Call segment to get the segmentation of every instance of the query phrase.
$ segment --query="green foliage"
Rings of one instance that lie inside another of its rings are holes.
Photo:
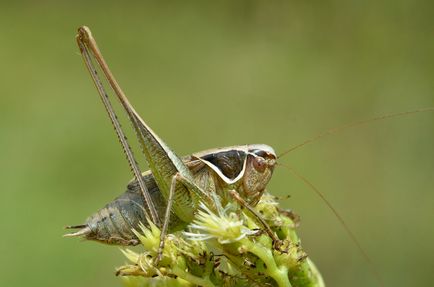
[[[195,220],[183,231],[171,234],[166,237],[162,260],[155,266],[155,260],[159,246],[160,230],[150,222],[150,229],[142,225],[140,232],[136,232],[145,250],[141,254],[127,249],[122,251],[132,264],[123,266],[118,269],[117,274],[125,276],[126,286],[210,286],[271,286],[286,287],[290,286],[305,287],[322,287],[324,284],[320,274],[300,245],[300,241],[295,231],[297,224],[297,218],[289,211],[280,210],[276,199],[267,193],[255,208],[262,215],[281,241],[274,244],[271,239],[256,223],[254,217],[240,209],[238,205],[230,204],[224,207],[218,207],[215,213],[203,205],[196,215]]]

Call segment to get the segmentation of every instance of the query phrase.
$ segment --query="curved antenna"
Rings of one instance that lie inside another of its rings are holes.
[[[330,201],[326,198],[324,194],[305,177],[299,173],[293,168],[285,164],[277,163],[279,165],[289,170],[291,174],[292,174],[299,179],[320,197],[323,201],[333,213],[357,248],[359,252],[369,266],[372,273],[376,279],[379,286],[384,286],[382,279],[378,271],[374,265],[370,257],[364,249],[357,238],[354,233],[349,227],[342,217],[333,206]]]
[[[378,121],[399,117],[404,116],[411,115],[417,113],[426,112],[430,112],[434,111],[434,107],[425,108],[409,111],[401,112],[378,116],[372,118],[354,122],[338,127],[333,128],[325,131],[310,138],[301,143],[294,146],[286,150],[277,156],[278,159],[285,155],[301,147],[316,141],[320,139],[345,130],[373,122]]]

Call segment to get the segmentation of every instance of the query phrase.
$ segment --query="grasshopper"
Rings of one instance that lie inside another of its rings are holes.
[[[140,223],[146,223],[148,219],[161,228],[159,257],[164,246],[164,238],[168,231],[179,229],[192,221],[200,203],[204,203],[210,208],[234,200],[253,214],[256,219],[276,244],[279,240],[259,214],[252,208],[259,201],[272,175],[276,160],[276,154],[272,148],[264,144],[244,145],[208,150],[180,158],[148,127],[129,102],[107,65],[88,27],[80,27],[76,39],[81,53],[107,111],[134,175],[134,180],[129,184],[125,193],[87,219],[86,224],[66,227],[80,229],[65,236],[83,236],[84,238],[110,244],[127,245],[135,245],[139,243],[132,229],[137,229]],[[96,60],[128,116],[136,133],[150,170],[142,174],[96,70],[93,64],[91,55]]]

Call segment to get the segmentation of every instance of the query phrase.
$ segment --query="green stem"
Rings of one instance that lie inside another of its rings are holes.
[[[309,266],[312,273],[313,277],[316,281],[317,287],[325,287],[325,284],[321,275],[315,264],[308,258],[307,259],[307,263]]]
[[[208,287],[215,287],[215,285],[210,281],[208,277],[204,278],[200,278],[191,274],[187,272],[175,265],[172,269],[172,273],[185,280],[191,283],[199,286]]]
[[[278,267],[275,262],[271,251],[258,245],[253,243],[246,239],[244,239],[239,242],[245,246],[247,250],[257,256],[263,261],[267,268],[264,272],[275,280],[279,287],[292,287],[292,286],[288,278],[288,269],[284,266]]]

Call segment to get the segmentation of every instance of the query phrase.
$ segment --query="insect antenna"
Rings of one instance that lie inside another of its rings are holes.
[[[285,164],[279,163],[276,164],[285,168],[293,175],[299,179],[320,197],[321,199],[333,213],[344,229],[345,231],[356,246],[359,252],[363,257],[367,264],[369,265],[371,273],[372,273],[380,286],[384,287],[383,281],[378,271],[367,252],[366,252],[362,246],[354,233],[349,227],[343,218],[333,206],[329,200],[325,196],[322,192],[305,177],[293,168]]]
[[[354,122],[341,126],[329,129],[310,138],[286,150],[278,155],[277,158],[280,158],[289,153],[304,146],[321,139],[328,136],[335,134],[348,129],[367,124],[378,121],[394,118],[406,116],[418,113],[427,112],[434,112],[434,107],[429,107],[427,108],[419,109],[410,111],[400,112],[383,115],[367,119]]]
[[[384,286],[383,282],[379,273],[369,256],[360,243],[354,233],[349,227],[342,217],[333,206],[331,203],[320,190],[313,185],[309,180],[298,172],[293,168],[279,162],[276,164],[284,167],[305,184],[318,195],[331,211],[343,227],[350,238],[356,246],[366,262],[369,265],[371,272],[375,277],[380,286]],[[378,121],[412,115],[417,113],[428,112],[434,112],[434,107],[429,107],[425,108],[402,112],[392,113],[354,122],[327,130],[312,137],[286,150],[278,155],[277,158],[279,159],[293,151],[298,149],[304,146],[326,137],[343,131],[349,129],[367,124]]]

